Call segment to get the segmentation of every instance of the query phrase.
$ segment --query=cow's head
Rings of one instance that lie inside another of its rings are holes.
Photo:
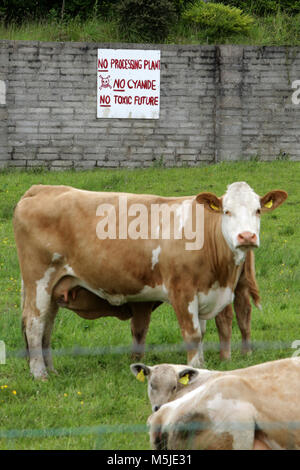
[[[200,193],[196,198],[197,202],[204,205],[205,208],[211,211],[222,215],[222,233],[228,245],[233,252],[241,250],[245,251],[250,248],[254,248],[259,246],[260,217],[262,213],[271,211],[275,209],[284,202],[287,197],[287,192],[280,190],[272,190],[262,197],[258,196],[248,184],[244,182],[237,182],[228,186],[226,193],[220,198],[212,193]]]
[[[199,375],[200,370],[191,367],[168,364],[162,364],[151,367],[141,363],[140,363],[130,365],[131,372],[135,375],[137,379],[143,382],[146,376],[148,383],[148,394],[152,407],[152,411],[157,411],[162,405],[175,399],[177,392],[187,385],[193,383]]]

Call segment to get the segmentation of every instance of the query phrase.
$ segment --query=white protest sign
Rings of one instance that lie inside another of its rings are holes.
[[[121,118],[144,119],[159,119],[160,97],[160,51],[156,50],[98,49],[97,70],[97,118]]]

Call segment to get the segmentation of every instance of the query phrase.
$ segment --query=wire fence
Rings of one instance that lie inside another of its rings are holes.
[[[94,450],[100,450],[103,446],[103,437],[109,433],[148,433],[151,427],[146,424],[120,424],[116,425],[82,426],[71,428],[58,428],[28,429],[22,430],[18,429],[4,430],[0,430],[0,439],[18,439],[27,438],[31,439],[56,437],[60,438],[65,437],[73,437],[90,435],[94,437],[95,441]],[[219,430],[210,423],[204,422],[177,423],[160,427],[153,427],[154,431],[166,433],[170,432],[179,434],[184,433],[185,440],[192,442],[192,440],[199,432],[213,429],[217,434],[221,431],[226,432],[233,432],[237,431],[240,433],[247,431],[253,432],[254,436],[255,426],[253,422],[225,420],[223,421]],[[282,437],[283,433],[286,433],[286,437],[282,439],[286,441],[286,448],[292,449],[299,444],[299,437],[295,437],[295,432],[300,431],[300,421],[278,422],[274,421],[270,422],[259,422],[259,429],[265,433],[269,431],[280,431]],[[206,442],[207,446],[210,444]]]
[[[53,356],[97,356],[119,354],[127,354],[132,352],[132,346],[126,345],[119,345],[121,346],[89,347],[75,346],[71,348],[52,349]],[[250,345],[252,351],[281,350],[296,349],[294,348],[299,347],[299,356],[300,354],[300,341],[286,342],[288,341],[253,341]],[[188,348],[186,344],[182,343],[172,344],[145,345],[145,353],[186,352]],[[14,350],[6,350],[6,358],[19,358],[26,357],[28,353],[26,349],[18,349]],[[203,351],[219,351],[222,346],[219,342],[203,342]],[[241,342],[231,343],[231,351],[239,351],[241,348]],[[297,346],[293,344],[297,342]]]
[[[64,437],[88,435],[99,435],[105,433],[111,433],[116,432],[120,433],[131,432],[147,432],[149,427],[145,424],[120,424],[116,425],[110,425],[88,426],[81,426],[73,428],[56,428],[34,429],[28,429],[22,430],[18,429],[4,430],[0,430],[0,438],[14,439],[19,438],[34,438],[57,437]]]

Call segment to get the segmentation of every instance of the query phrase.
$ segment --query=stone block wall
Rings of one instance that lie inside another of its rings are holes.
[[[125,44],[55,43],[2,40],[0,44],[0,168],[8,166],[27,168],[44,166],[51,169],[89,169],[97,167],[120,168],[150,167],[154,165],[177,166],[197,166],[203,163],[255,158],[270,160],[286,155],[295,160],[300,159],[300,105],[292,101],[294,81],[300,80],[300,48],[283,47],[215,46],[188,46]],[[156,120],[136,119],[96,119],[97,75],[97,48],[132,49],[161,49],[161,63],[160,118]]]

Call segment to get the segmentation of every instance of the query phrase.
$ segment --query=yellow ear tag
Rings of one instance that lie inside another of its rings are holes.
[[[181,384],[186,385],[189,383],[189,376],[187,373],[186,375],[180,378],[179,381]]]
[[[137,380],[141,381],[142,382],[146,381],[145,380],[145,376],[143,370],[142,368],[136,376]]]
[[[220,208],[213,203],[211,203],[210,206],[213,210],[218,211],[220,211]]]
[[[273,204],[273,201],[271,200],[263,205],[265,206],[263,207],[271,208]]]

